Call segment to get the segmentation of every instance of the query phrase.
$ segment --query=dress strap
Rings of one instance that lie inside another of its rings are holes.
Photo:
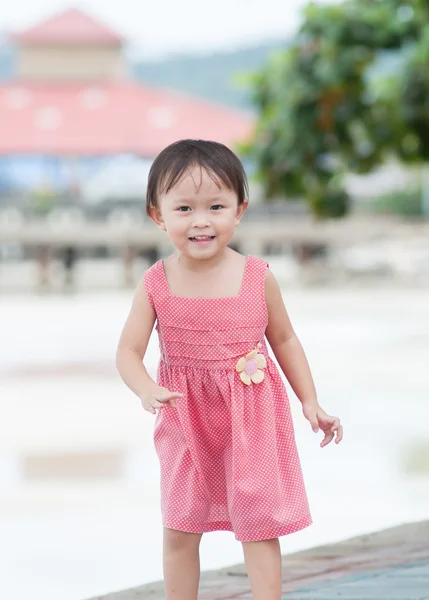
[[[166,297],[169,293],[169,290],[165,276],[163,264],[162,260],[159,260],[144,272],[144,283],[147,296],[151,305],[156,313],[156,305],[160,298]]]
[[[265,293],[265,281],[266,275],[269,265],[265,260],[252,256],[248,256],[246,266],[241,295],[246,302],[247,303],[251,302],[251,305],[264,313],[266,312]]]

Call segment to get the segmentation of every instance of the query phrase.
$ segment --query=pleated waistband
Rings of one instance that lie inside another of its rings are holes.
[[[167,367],[179,367],[193,369],[220,371],[235,371],[238,361],[252,351],[255,346],[247,345],[245,351],[233,356],[220,357],[215,359],[206,357],[185,356],[162,352],[161,353],[161,362]],[[268,361],[268,353],[265,343],[257,352],[265,356]]]

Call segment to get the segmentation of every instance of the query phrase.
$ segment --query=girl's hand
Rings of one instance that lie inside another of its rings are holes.
[[[157,386],[157,387],[151,389],[147,394],[140,396],[143,408],[150,413],[155,414],[157,409],[163,409],[166,405],[176,409],[176,399],[183,397],[183,394],[169,391],[167,388]]]
[[[325,436],[320,445],[322,448],[331,442],[335,438],[335,443],[337,444],[343,439],[343,428],[340,422],[339,418],[327,415],[327,413],[317,404],[313,404],[309,405],[303,405],[303,414],[309,421],[315,433],[319,432],[319,428],[323,431]]]

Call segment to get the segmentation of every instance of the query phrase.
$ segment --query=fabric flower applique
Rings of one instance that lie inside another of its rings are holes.
[[[256,348],[243,357],[239,359],[236,365],[236,370],[240,375],[241,380],[244,384],[249,385],[253,382],[254,384],[261,383],[264,379],[264,374],[263,370],[266,366],[266,359],[264,355],[258,353],[258,349],[262,346],[259,343]]]

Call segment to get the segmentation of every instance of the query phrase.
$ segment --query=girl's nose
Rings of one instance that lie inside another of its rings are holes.
[[[208,227],[210,226],[210,222],[207,214],[204,213],[194,214],[193,225],[194,227],[201,228]]]

